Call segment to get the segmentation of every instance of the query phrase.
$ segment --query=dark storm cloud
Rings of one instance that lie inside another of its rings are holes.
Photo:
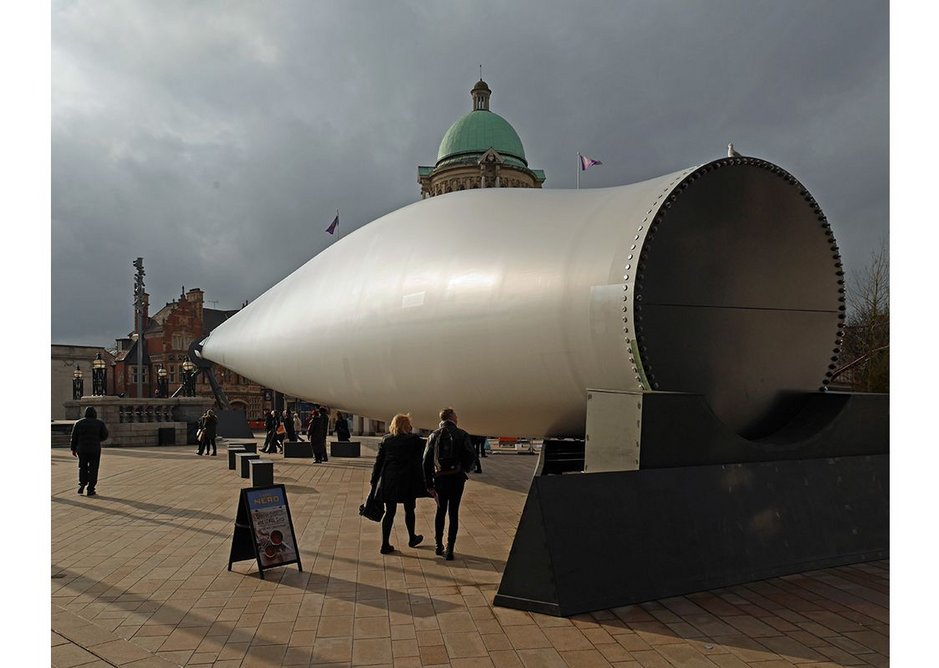
[[[536,2],[412,3],[354,2],[165,2],[76,0],[52,3],[52,342],[105,344],[132,328],[132,259],[144,256],[153,312],[182,288],[200,287],[224,309],[257,296],[331,243],[323,230],[340,207],[342,234],[417,199],[416,165],[434,163],[440,139],[451,123],[470,109],[469,89],[478,76],[478,63],[493,92],[491,109],[507,118],[520,134],[531,166],[547,171],[546,188],[573,188],[577,150],[605,163],[583,175],[583,188],[624,184],[676,171],[723,155],[730,140],[744,153],[771,160],[794,173],[818,199],[833,225],[849,268],[860,266],[888,232],[888,7],[881,1]]]

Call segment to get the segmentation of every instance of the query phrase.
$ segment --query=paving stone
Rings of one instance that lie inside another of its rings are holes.
[[[560,651],[559,654],[566,665],[572,668],[609,668],[611,664],[600,652],[595,649],[580,650]]]
[[[87,650],[70,642],[58,645],[52,648],[51,657],[52,665],[58,668],[71,668],[97,660],[96,656]]]
[[[460,658],[482,657],[487,655],[487,649],[480,635],[476,631],[470,632],[442,633],[444,644],[447,650],[448,655],[451,659]]]
[[[700,652],[695,648],[686,644],[680,643],[675,643],[655,646],[655,650],[664,657],[674,666],[681,668],[706,668],[713,667],[714,663],[709,659],[708,655]]]
[[[427,646],[423,646],[419,648],[420,654],[419,654],[421,662],[424,666],[435,665],[444,665],[449,663],[449,656],[444,645],[431,645]]]
[[[138,657],[127,664],[142,668],[172,664],[214,667],[268,665],[473,666],[735,666],[887,665],[889,661],[889,561],[815,571],[563,618],[492,606],[535,463],[533,459],[498,455],[488,460],[486,474],[469,480],[461,509],[460,551],[454,563],[435,557],[430,543],[408,550],[404,523],[396,523],[392,541],[401,548],[393,555],[379,555],[379,526],[362,520],[356,511],[366,493],[377,439],[363,438],[363,458],[312,466],[302,460],[277,460],[287,486],[304,572],[295,565],[269,570],[261,580],[252,561],[227,564],[235,506],[244,481],[216,461],[194,461],[186,447],[105,449],[101,466],[108,493],[90,503],[74,496],[74,464],[68,454],[52,450],[52,474],[52,572],[53,616],[51,646],[70,665],[101,664],[94,647],[104,647],[114,659]],[[200,496],[165,494],[164,480],[181,480],[200,489]],[[432,504],[418,502],[418,531],[431,535]]]
[[[565,668],[567,664],[558,652],[552,648],[538,648],[536,649],[525,649],[517,650],[518,656],[525,668]]]

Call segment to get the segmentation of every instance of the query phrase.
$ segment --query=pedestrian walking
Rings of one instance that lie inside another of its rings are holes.
[[[293,412],[293,418],[294,432],[295,440],[299,441],[303,440],[300,434],[302,431],[302,423],[298,412]]]
[[[283,444],[286,437],[287,433],[282,414],[278,413],[275,413],[275,420],[276,424],[275,429],[275,436],[274,440],[275,452],[283,452]]]
[[[275,453],[277,449],[276,444],[277,436],[276,431],[278,423],[275,410],[271,410],[265,417],[265,424],[266,436],[264,444],[262,448],[262,452],[269,453]]]
[[[82,494],[87,486],[87,496],[95,496],[101,453],[101,442],[107,439],[109,434],[105,423],[97,417],[95,407],[87,406],[84,412],[84,417],[74,424],[71,434],[70,442],[72,456],[78,458],[79,470],[79,481],[78,494]]]
[[[481,464],[481,458],[486,456],[485,453],[486,436],[482,436],[472,435],[471,440],[473,445],[475,458],[474,463],[474,473],[482,473]]]
[[[458,523],[459,507],[467,477],[466,471],[473,465],[475,457],[469,434],[457,427],[458,417],[453,408],[445,408],[440,413],[440,425],[430,436],[423,457],[423,469],[425,484],[429,492],[437,498],[437,509],[435,517],[435,554],[445,556],[446,560],[453,560],[455,543],[458,531]],[[446,519],[449,519],[446,549],[443,545],[443,531]]]
[[[409,414],[397,414],[391,421],[388,434],[380,442],[371,477],[372,495],[384,502],[385,512],[381,522],[382,542],[380,549],[381,554],[388,554],[396,550],[389,540],[398,504],[402,504],[405,512],[405,524],[409,537],[408,546],[414,548],[423,541],[423,536],[415,532],[415,508],[416,498],[428,495],[424,485],[422,469],[423,440],[413,432]]]

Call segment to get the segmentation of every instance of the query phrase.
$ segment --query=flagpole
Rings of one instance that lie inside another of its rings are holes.
[[[576,174],[576,189],[579,190],[579,177],[581,164],[580,155],[578,151],[577,155],[578,159],[577,162],[578,162]]]
[[[341,236],[341,232],[338,231],[338,229],[337,230],[337,241]],[[337,207],[337,218],[338,220],[339,216],[340,211]],[[337,229],[339,226],[337,224]]]

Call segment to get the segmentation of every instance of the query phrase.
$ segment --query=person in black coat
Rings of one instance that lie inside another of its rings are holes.
[[[423,471],[426,487],[436,495],[437,505],[435,520],[435,554],[445,556],[446,560],[454,560],[453,552],[458,529],[458,520],[459,508],[465,484],[468,477],[466,473],[474,464],[475,454],[469,433],[457,427],[457,416],[453,408],[444,408],[440,414],[441,421],[437,430],[431,433],[423,457]],[[445,552],[442,544],[444,523],[449,516],[448,538]]]
[[[74,424],[71,434],[71,454],[79,459],[79,483],[78,494],[82,494],[87,486],[87,496],[95,496],[96,488],[101,452],[101,442],[107,439],[109,434],[105,423],[97,418],[95,407],[87,406],[84,412],[84,417]]]
[[[270,453],[276,452],[276,447],[275,443],[276,437],[276,430],[277,422],[275,416],[275,412],[272,410],[265,415],[265,424],[266,436],[264,444],[261,452]]]
[[[209,455],[209,446],[211,445],[211,456],[217,456],[217,450],[216,445],[218,418],[212,409],[208,409],[201,422],[202,422],[203,437],[200,442],[198,454],[202,456],[204,448],[204,455]]]
[[[314,410],[308,428],[308,435],[313,451],[315,462],[320,463],[328,460],[326,453],[326,442],[328,426],[328,417],[321,406]]]
[[[475,458],[474,465],[474,473],[482,473],[480,457],[486,457],[485,450],[486,437],[484,436],[471,435],[471,439],[474,449]]]
[[[295,442],[298,440],[294,424],[293,415],[289,409],[286,409],[283,414],[283,422],[286,432],[287,441]]]
[[[335,433],[338,441],[342,442],[346,442],[350,441],[350,432],[347,419],[343,413],[337,411],[335,425]]]
[[[415,547],[423,541],[423,535],[415,534],[415,501],[418,496],[427,496],[424,485],[421,462],[424,445],[423,440],[412,432],[410,417],[405,414],[396,414],[390,423],[389,432],[380,443],[371,478],[372,494],[384,502],[385,512],[381,523],[382,537],[381,554],[390,554],[395,548],[389,542],[398,503],[403,505],[405,513],[405,525],[409,534],[408,547]]]
[[[205,421],[207,414],[207,410],[199,419],[197,423],[197,430],[196,435],[198,448],[196,452],[197,455],[203,455],[203,451],[205,446],[205,438],[204,431]]]

